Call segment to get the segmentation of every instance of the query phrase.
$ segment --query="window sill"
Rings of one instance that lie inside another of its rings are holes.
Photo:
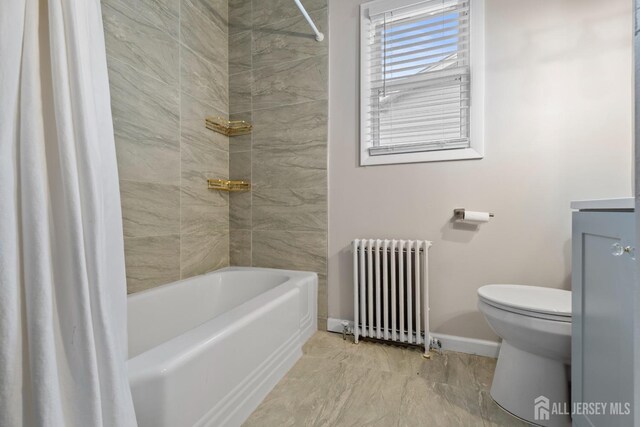
[[[464,149],[456,149],[435,151],[391,154],[378,155],[374,156],[369,155],[368,150],[361,151],[360,165],[365,166],[395,164],[433,162],[480,159],[484,158],[484,153],[472,148],[466,148]]]

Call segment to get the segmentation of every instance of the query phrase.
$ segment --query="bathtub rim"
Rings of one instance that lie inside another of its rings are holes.
[[[143,296],[160,290],[165,288],[174,286],[200,278],[211,275],[215,275],[222,272],[241,271],[254,271],[277,272],[283,273],[314,274],[318,273],[308,271],[288,270],[272,268],[252,267],[229,266],[197,275],[181,279],[135,292],[127,294],[127,299],[138,299]],[[287,280],[291,280],[291,276]],[[282,283],[283,285],[286,281]]]
[[[139,292],[144,293],[156,291],[162,288],[175,285],[204,276],[217,274],[230,271],[253,271],[276,272],[289,276],[286,281],[209,320],[135,356],[127,360],[127,365],[130,383],[147,378],[147,376],[168,374],[184,360],[192,355],[194,346],[199,343],[204,345],[223,338],[250,321],[257,311],[266,310],[279,303],[280,299],[287,298],[291,292],[300,293],[299,281],[306,279],[315,279],[317,289],[318,274],[314,272],[250,267],[226,267],[221,269],[166,284]],[[315,309],[311,306],[307,315],[300,319],[301,326],[313,321]],[[128,296],[132,299],[137,293]]]

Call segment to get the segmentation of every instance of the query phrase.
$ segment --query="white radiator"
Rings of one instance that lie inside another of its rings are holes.
[[[427,355],[430,347],[429,322],[428,273],[428,252],[431,242],[423,240],[400,240],[356,239],[353,243],[354,291],[354,334],[356,343],[363,337],[424,346]]]

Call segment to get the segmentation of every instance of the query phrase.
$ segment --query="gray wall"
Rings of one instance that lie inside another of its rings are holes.
[[[120,183],[124,224],[126,268],[129,292],[134,292],[222,267],[229,264],[229,211],[227,194],[207,190],[206,177],[226,178],[228,174],[228,139],[205,129],[204,116],[218,114],[226,116],[228,112],[228,50],[227,0],[103,0],[103,12]]]
[[[634,0],[634,7],[635,12],[634,21],[634,108],[635,106],[634,115],[634,129],[635,133],[634,137],[635,159],[635,186],[636,212],[637,221],[636,228],[637,249],[640,250],[640,0]],[[640,400],[640,392],[636,394]],[[640,342],[640,334],[638,334],[639,340]],[[640,390],[640,383],[638,386]]]
[[[568,288],[571,269],[570,250],[570,200],[630,196],[632,192],[632,66],[631,27],[632,3],[628,0],[486,0],[486,157],[482,160],[365,167],[358,167],[358,5],[361,1],[330,0],[328,21],[332,31],[330,47],[329,266],[329,317],[351,319],[353,303],[350,242],[354,238],[406,238],[434,240],[430,253],[431,319],[434,332],[484,339],[496,339],[477,309],[477,289],[487,283],[509,283]],[[495,219],[474,231],[454,228],[451,222],[452,210],[458,207],[495,212]]]
[[[635,82],[634,86],[635,128],[634,142],[635,154],[635,204],[636,226],[636,251],[640,251],[640,0],[634,0],[634,7],[635,12],[634,21],[634,72]],[[636,363],[634,367],[634,408],[640,408],[640,369],[638,365],[639,358],[635,357]],[[635,325],[640,325],[640,264],[639,262],[637,275],[635,301],[636,301],[635,312]],[[640,354],[640,328],[636,327],[634,334],[634,354]]]
[[[321,43],[316,42],[309,27],[292,0],[229,0],[229,63],[230,111],[232,119],[246,119],[254,124],[252,135],[230,138],[230,174],[233,179],[252,180],[252,193],[234,193],[230,195],[231,264],[316,271],[320,278],[318,311],[320,328],[325,328],[327,313],[326,262],[327,258],[327,109],[328,37]],[[304,0],[304,4],[314,20],[327,37],[327,15],[326,0]]]

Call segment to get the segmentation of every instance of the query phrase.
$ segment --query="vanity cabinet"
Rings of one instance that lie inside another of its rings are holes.
[[[640,424],[640,414],[626,413],[634,409],[634,318],[635,300],[637,293],[636,268],[634,256],[635,222],[634,212],[630,208],[614,209],[609,208],[604,210],[584,210],[573,213],[572,292],[572,381],[571,388],[574,426],[592,426],[597,427],[632,426]],[[605,403],[605,414],[598,414],[582,404]]]

